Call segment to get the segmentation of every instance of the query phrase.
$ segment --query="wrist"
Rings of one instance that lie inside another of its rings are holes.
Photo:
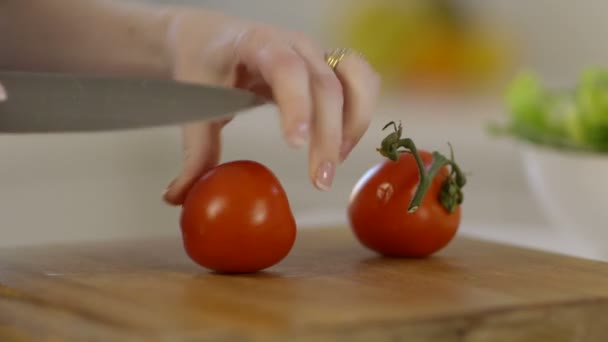
[[[3,32],[0,60],[0,66],[10,69],[56,72],[131,75],[142,75],[146,77],[165,78],[170,76],[170,66],[165,36],[171,19],[171,12],[161,7],[115,1],[100,1],[63,0],[61,1],[41,1],[29,5],[22,1],[9,2],[6,9],[0,12],[0,32]],[[37,25],[31,25],[30,21],[35,21]]]
[[[131,42],[125,41],[125,45],[121,50],[134,55],[125,57],[125,62],[124,69],[120,72],[131,74],[142,74],[150,77],[166,79],[172,77],[172,65],[171,50],[167,40],[172,22],[175,15],[174,11],[170,9],[159,7],[146,7],[135,9],[136,14],[133,15],[133,23],[129,30],[129,34],[132,38]]]

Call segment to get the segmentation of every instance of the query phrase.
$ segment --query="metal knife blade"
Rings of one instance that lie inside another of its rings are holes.
[[[9,99],[0,103],[0,132],[10,133],[110,131],[179,124],[196,121],[218,119],[263,104],[265,100],[252,93],[242,90],[162,80],[86,76],[46,73],[18,72],[0,72],[0,82],[6,90]]]

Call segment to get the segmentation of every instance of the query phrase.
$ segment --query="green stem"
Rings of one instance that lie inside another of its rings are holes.
[[[448,165],[451,167],[451,171],[445,180],[439,195],[439,200],[448,212],[453,213],[457,207],[457,206],[461,204],[463,200],[462,188],[466,183],[466,177],[454,160],[453,155],[453,151],[450,161],[438,152],[434,151],[433,154],[433,163],[428,173],[430,179],[433,179],[442,167]]]
[[[413,212],[417,210],[431,182],[429,181],[427,172],[426,172],[424,164],[415,144],[412,139],[408,138],[400,139],[398,143],[399,147],[404,147],[410,151],[398,151],[401,153],[411,153],[416,161],[420,177],[419,185],[415,194],[413,198],[408,207],[408,212]],[[421,193],[421,189],[423,190]]]
[[[413,212],[417,210],[419,206],[427,192],[432,182],[437,173],[445,164],[446,159],[442,156],[440,154],[438,159],[434,154],[433,157],[433,163],[431,167],[428,171],[421,175],[419,184],[413,197],[408,208],[408,212]]]
[[[457,164],[454,159],[454,152],[451,144],[449,144],[450,150],[450,160],[436,151],[432,153],[433,161],[428,171],[426,169],[423,161],[413,140],[409,138],[400,139],[401,133],[401,123],[394,131],[382,141],[381,148],[377,149],[382,155],[394,161],[398,160],[397,155],[401,153],[411,153],[416,161],[420,178],[418,186],[414,195],[408,207],[408,212],[415,212],[419,207],[434,179],[442,168],[449,165],[451,170],[443,184],[438,199],[448,212],[453,213],[463,200],[462,188],[466,183],[466,177]],[[393,123],[389,123],[384,127],[386,128]],[[398,150],[403,147],[406,150]]]
[[[408,138],[404,139],[401,139],[399,142],[400,146],[405,148],[409,150],[410,151],[399,151],[402,152],[408,152],[412,154],[415,159],[417,163],[418,169],[421,174],[425,174],[425,169],[424,164],[415,144],[412,139]]]
[[[460,189],[466,182],[465,176],[460,169],[455,163],[436,151],[432,153],[433,157],[433,161],[428,171],[426,171],[422,160],[415,146],[412,141],[411,146],[402,146],[408,148],[415,158],[420,174],[420,178],[418,186],[412,199],[408,207],[408,212],[415,212],[419,207],[434,179],[442,168],[448,165],[452,167],[452,171],[445,181],[439,196],[439,199],[446,210],[453,212],[459,203],[460,205],[462,196]]]

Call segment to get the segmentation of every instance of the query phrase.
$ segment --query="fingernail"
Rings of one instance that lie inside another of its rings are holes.
[[[291,140],[291,144],[295,146],[296,147],[300,147],[304,145],[308,141],[309,135],[309,123],[307,122],[303,122],[298,124],[290,139]]]
[[[162,194],[163,199],[167,200],[166,199],[166,196],[167,194],[173,186],[175,184],[176,180],[174,178],[165,189]]]
[[[7,99],[7,95],[5,90],[4,88],[0,83],[0,102],[5,101]]]
[[[350,141],[346,141],[342,143],[342,144],[340,152],[340,157],[341,161],[344,161],[348,156],[352,150],[354,146],[354,144]]]
[[[323,162],[319,167],[317,171],[315,185],[320,189],[325,191],[329,190],[332,184],[334,176],[335,170],[333,163],[329,162]]]

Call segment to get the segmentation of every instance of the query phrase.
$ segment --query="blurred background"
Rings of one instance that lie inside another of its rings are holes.
[[[267,0],[204,0],[174,1],[148,0],[157,3],[178,3],[198,5],[308,33],[326,47],[352,47],[364,53],[385,78],[383,96],[368,133],[347,162],[339,168],[333,189],[328,193],[317,192],[310,184],[307,173],[307,151],[292,151],[282,142],[274,107],[264,107],[239,117],[226,129],[223,160],[252,159],[262,162],[274,170],[286,189],[301,229],[346,223],[345,209],[352,186],[363,173],[381,159],[374,149],[382,137],[381,127],[389,120],[402,120],[406,131],[420,147],[448,152],[447,141],[453,144],[459,164],[470,173],[464,206],[462,232],[474,236],[594,258],[607,258],[596,235],[556,227],[533,191],[519,144],[513,140],[491,138],[485,129],[488,123],[505,115],[503,96],[505,83],[519,70],[530,68],[554,84],[572,84],[583,67],[608,63],[608,45],[603,42],[608,32],[608,2],[588,0],[575,3],[564,0],[506,1],[464,0],[460,1],[436,0],[317,0],[295,1]],[[85,135],[0,137],[0,155],[4,161],[0,173],[0,244],[8,245],[155,235],[174,235],[179,233],[179,210],[161,203],[161,192],[179,170],[180,142],[177,127],[141,131]]]

